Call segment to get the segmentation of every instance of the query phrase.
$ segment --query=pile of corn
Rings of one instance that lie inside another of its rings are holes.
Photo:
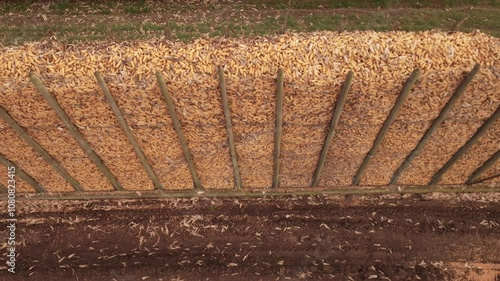
[[[404,83],[415,68],[421,68],[421,77],[409,96],[362,180],[362,185],[385,185],[404,158],[415,146],[468,71],[478,62],[483,66],[446,121],[400,179],[400,184],[426,184],[431,177],[497,108],[500,102],[500,40],[477,32],[472,34],[434,32],[379,32],[337,33],[330,32],[291,34],[255,39],[202,39],[186,44],[155,40],[120,43],[104,42],[63,45],[53,42],[41,42],[0,49],[0,103],[87,190],[111,190],[112,186],[85,155],[49,106],[29,82],[28,73],[36,72],[102,159],[126,189],[153,190],[153,185],[134,153],[96,82],[93,72],[100,71],[161,182],[169,189],[191,189],[193,185],[182,151],[154,76],[156,70],[162,71],[176,106],[203,188],[232,188],[234,184],[216,68],[218,64],[224,66],[236,141],[236,148],[244,188],[268,188],[272,181],[276,80],[278,67],[284,68],[284,119],[280,175],[281,187],[304,187],[310,184],[338,94],[348,71],[353,70],[355,77],[319,184],[325,186],[347,186],[370,148]],[[0,152],[17,163],[50,191],[70,191],[71,187],[2,121],[0,121]],[[497,150],[500,137],[500,124],[495,124],[488,134],[443,178],[443,183],[463,183],[467,176]],[[498,173],[498,165],[484,175]]]

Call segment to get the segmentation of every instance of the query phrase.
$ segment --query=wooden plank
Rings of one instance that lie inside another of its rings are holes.
[[[476,183],[476,181],[482,173],[483,173],[491,167],[500,157],[500,150],[499,150],[484,163],[470,175],[466,182],[468,185]]]
[[[406,186],[398,189],[394,186],[369,188],[348,188],[336,189],[338,188],[322,189],[318,188],[312,189],[309,187],[298,190],[297,189],[289,190],[279,188],[264,192],[261,190],[232,190],[222,191],[218,190],[203,192],[189,191],[191,192],[181,191],[171,192],[145,191],[140,193],[131,191],[106,193],[100,192],[88,192],[77,194],[39,194],[27,196],[19,196],[18,200],[92,200],[115,199],[143,199],[166,198],[191,198],[230,197],[239,197],[248,198],[276,196],[302,196],[349,195],[371,195],[394,194],[412,194],[441,193],[463,193],[492,192],[500,192],[500,187],[492,187],[487,185],[459,186],[442,186],[437,188],[426,186]]]
[[[498,107],[494,114],[487,120],[483,124],[469,140],[457,151],[439,171],[434,175],[428,185],[433,185],[438,183],[446,172],[475,144],[487,131],[498,119],[500,116],[500,107]]]
[[[351,86],[354,74],[352,71],[349,71],[344,82],[340,95],[337,101],[333,115],[329,126],[327,135],[324,142],[315,171],[313,177],[311,187],[316,187],[319,181],[322,170],[327,157],[330,146],[336,131],[336,127],[338,123],[346,101],[347,95]]]
[[[143,166],[154,185],[156,189],[162,190],[164,189],[142,150],[125,119],[114,98],[110,92],[102,76],[99,72],[96,72],[95,75],[99,85],[105,96],[108,103],[112,109],[129,142],[132,146],[139,160]]]
[[[79,182],[71,176],[61,164],[56,160],[35,140],[27,133],[25,129],[18,124],[8,113],[1,105],[0,108],[0,117],[4,119],[9,126],[20,135],[20,137],[34,149],[37,153],[41,155],[44,160],[57,172],[78,192],[83,192],[84,190],[81,186]]]
[[[434,132],[440,125],[444,120],[449,112],[455,104],[465,91],[467,87],[480,69],[480,64],[476,64],[471,71],[462,82],[456,90],[445,106],[421,139],[417,145],[412,151],[406,158],[393,175],[389,184],[396,184],[401,175],[423,148],[427,143]]]
[[[386,134],[396,117],[405,101],[413,86],[419,77],[420,73],[420,69],[415,69],[407,80],[403,88],[390,113],[385,121],[383,126],[379,132],[375,141],[370,150],[367,154],[365,158],[353,179],[353,184],[354,186],[358,185],[362,178],[364,173],[372,159],[376,153]]]
[[[201,190],[202,188],[200,181],[193,162],[192,155],[187,144],[187,141],[182,131],[181,125],[176,112],[175,107],[169,93],[164,79],[161,72],[157,71],[156,76],[160,89],[165,101],[176,132],[178,136],[181,146],[191,174],[195,190]]]
[[[46,192],[45,188],[40,185],[33,177],[28,174],[13,162],[5,157],[4,155],[0,154],[0,163],[1,163],[7,167],[15,167],[15,175],[29,184],[34,188],[36,192],[41,193],[42,193]]]
[[[238,163],[235,145],[233,129],[228,99],[226,85],[224,75],[224,70],[220,65],[218,68],[220,89],[221,93],[222,102],[225,119],[229,145],[231,158],[233,167],[233,171],[235,180],[235,185],[236,189],[241,189],[242,185],[240,173]]]
[[[280,157],[280,153],[282,132],[283,118],[282,114],[283,106],[283,86],[284,80],[283,69],[279,68],[278,72],[277,83],[277,94],[276,107],[275,130],[275,139],[274,156],[273,179],[272,188],[279,188],[279,179]]]
[[[63,122],[68,129],[71,134],[76,140],[87,155],[95,164],[105,177],[110,181],[113,186],[115,190],[123,190],[122,186],[101,159],[95,152],[79,131],[76,126],[72,123],[70,118],[57,101],[43,84],[36,74],[30,72],[30,79],[38,91],[45,99]]]

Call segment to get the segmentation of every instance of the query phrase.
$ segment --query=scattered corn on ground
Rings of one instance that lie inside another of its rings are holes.
[[[466,74],[478,62],[482,67],[447,119],[400,179],[399,184],[427,184],[431,177],[500,105],[500,40],[477,32],[470,34],[436,32],[383,32],[335,32],[287,34],[259,39],[201,39],[188,44],[154,40],[121,43],[105,42],[65,45],[54,42],[41,42],[0,49],[0,104],[88,191],[111,190],[112,186],[80,148],[51,108],[30,83],[28,73],[36,72],[126,190],[152,190],[153,185],[134,153],[96,82],[93,72],[100,71],[157,175],[167,189],[191,189],[193,184],[168,112],[154,76],[159,69],[166,79],[192,153],[196,168],[204,188],[233,188],[234,184],[216,68],[218,64],[224,67],[236,141],[236,147],[243,185],[246,189],[271,187],[273,158],[276,79],[278,67],[284,68],[284,122],[280,174],[280,187],[304,187],[310,185],[334,106],[347,72],[352,69],[355,75],[319,184],[334,187],[348,186],[368,151],[410,73],[416,68],[421,68],[421,77],[414,87],[361,181],[361,185],[386,185],[397,168],[415,146]],[[0,152],[23,168],[50,191],[70,191],[72,187],[0,119]],[[468,175],[499,149],[500,121],[443,177],[442,184],[462,184]],[[499,174],[500,167],[497,163],[483,177]],[[20,184],[23,192],[30,189]]]

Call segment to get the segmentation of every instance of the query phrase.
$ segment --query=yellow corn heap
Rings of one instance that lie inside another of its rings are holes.
[[[351,69],[355,75],[319,184],[323,186],[348,186],[362,162],[410,73],[416,68],[421,68],[421,77],[413,89],[361,181],[361,185],[385,185],[406,156],[414,147],[466,74],[479,62],[482,68],[446,120],[400,179],[400,184],[426,184],[432,176],[498,107],[500,99],[500,40],[477,32],[472,34],[435,32],[367,32],[327,32],[291,34],[255,39],[200,39],[188,44],[156,40],[119,43],[101,42],[64,45],[52,42],[38,42],[0,49],[0,104],[53,156],[88,190],[111,190],[112,186],[86,156],[47,103],[29,82],[28,73],[36,72],[125,189],[152,190],[153,185],[134,153],[96,82],[93,72],[100,71],[158,177],[167,189],[191,189],[193,184],[176,135],[155,78],[155,71],[160,70],[166,79],[202,184],[206,188],[232,188],[234,183],[217,75],[217,65],[224,66],[236,141],[236,147],[243,185],[247,188],[262,188],[271,186],[272,178],[276,82],[278,67],[284,68],[284,123],[281,150],[280,187],[309,187],[341,84]],[[71,191],[71,187],[1,120],[0,125],[0,152],[22,167],[50,191]],[[500,126],[498,121],[489,131],[443,178],[443,184],[459,184],[499,148]],[[500,168],[498,164],[483,176],[497,174]],[[27,192],[29,187],[21,185],[20,189]]]

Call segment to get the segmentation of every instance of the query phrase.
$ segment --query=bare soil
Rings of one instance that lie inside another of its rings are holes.
[[[0,270],[0,280],[260,280],[483,280],[492,281],[500,279],[500,205],[497,200],[489,200],[480,195],[469,200],[439,200],[429,195],[387,196],[358,197],[360,196],[256,198],[129,200],[79,201],[18,201],[17,225],[18,261],[15,274]],[[7,238],[6,223],[2,221],[0,235]]]

